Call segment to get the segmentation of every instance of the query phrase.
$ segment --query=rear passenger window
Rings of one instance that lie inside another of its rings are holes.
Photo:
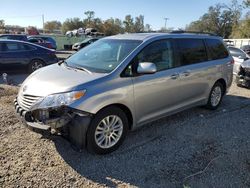
[[[228,52],[223,44],[220,40],[216,39],[206,39],[206,42],[209,53],[209,60],[223,59],[224,58],[228,57]]]
[[[150,44],[146,47],[138,54],[136,58],[137,62],[151,62],[155,64],[157,69],[157,71],[159,71],[167,69],[174,67],[173,54],[171,43],[169,40],[159,40],[161,41],[157,41]]]
[[[29,45],[24,45],[25,50],[35,50],[35,47],[33,47]]]
[[[6,43],[7,51],[15,51],[19,50],[19,47],[17,43]]]
[[[208,60],[206,51],[204,43],[202,39],[176,39],[177,44],[180,57],[180,61],[181,65],[188,65],[203,62]]]

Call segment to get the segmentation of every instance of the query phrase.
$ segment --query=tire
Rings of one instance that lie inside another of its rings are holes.
[[[225,89],[223,85],[219,82],[216,82],[212,88],[210,92],[209,98],[207,103],[206,108],[211,109],[209,110],[214,110],[218,108],[221,103],[224,93]]]
[[[45,65],[45,64],[42,60],[36,59],[35,59],[31,61],[28,68],[29,73],[31,73],[40,68],[44,67]]]
[[[125,138],[128,131],[128,120],[125,114],[120,108],[116,107],[107,107],[96,114],[92,120],[89,127],[87,131],[87,150],[92,153],[97,154],[106,154],[110,153],[114,151],[121,145]],[[105,124],[109,124],[110,126],[105,125]]]

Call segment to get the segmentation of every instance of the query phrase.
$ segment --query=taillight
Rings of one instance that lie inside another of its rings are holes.
[[[233,58],[231,61],[226,64],[228,65],[234,65],[235,62]]]
[[[48,48],[52,48],[52,46],[49,42],[48,44]]]
[[[54,57],[56,56],[54,51],[51,51],[47,53],[49,56]]]

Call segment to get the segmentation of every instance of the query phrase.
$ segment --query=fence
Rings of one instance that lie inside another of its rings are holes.
[[[63,50],[66,44],[67,45],[72,45],[77,42],[83,41],[86,37],[87,36],[82,35],[84,36],[74,37],[76,36],[70,37],[69,37],[61,35],[46,35],[51,37],[56,41],[57,45],[57,50]]]
[[[244,45],[250,45],[250,39],[224,39],[226,42],[226,40],[233,41],[232,43],[234,46],[239,48],[243,46]]]

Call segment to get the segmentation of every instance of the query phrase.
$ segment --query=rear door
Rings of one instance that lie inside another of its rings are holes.
[[[25,47],[22,43],[14,42],[3,42],[2,45],[1,58],[1,62],[2,66],[1,66],[3,71],[11,71],[11,72],[15,71],[19,71],[25,68],[29,62],[29,60],[30,56]]]
[[[185,38],[175,39],[176,48],[178,52],[178,56],[177,57],[179,62],[181,66],[179,70],[179,79],[181,87],[179,91],[185,94],[180,100],[180,107],[184,107],[198,103],[200,103],[205,100],[207,95],[207,91],[209,87],[209,81],[211,77],[214,72],[213,67],[209,61],[208,62],[208,57],[207,52],[205,47],[205,43],[203,39]]]

